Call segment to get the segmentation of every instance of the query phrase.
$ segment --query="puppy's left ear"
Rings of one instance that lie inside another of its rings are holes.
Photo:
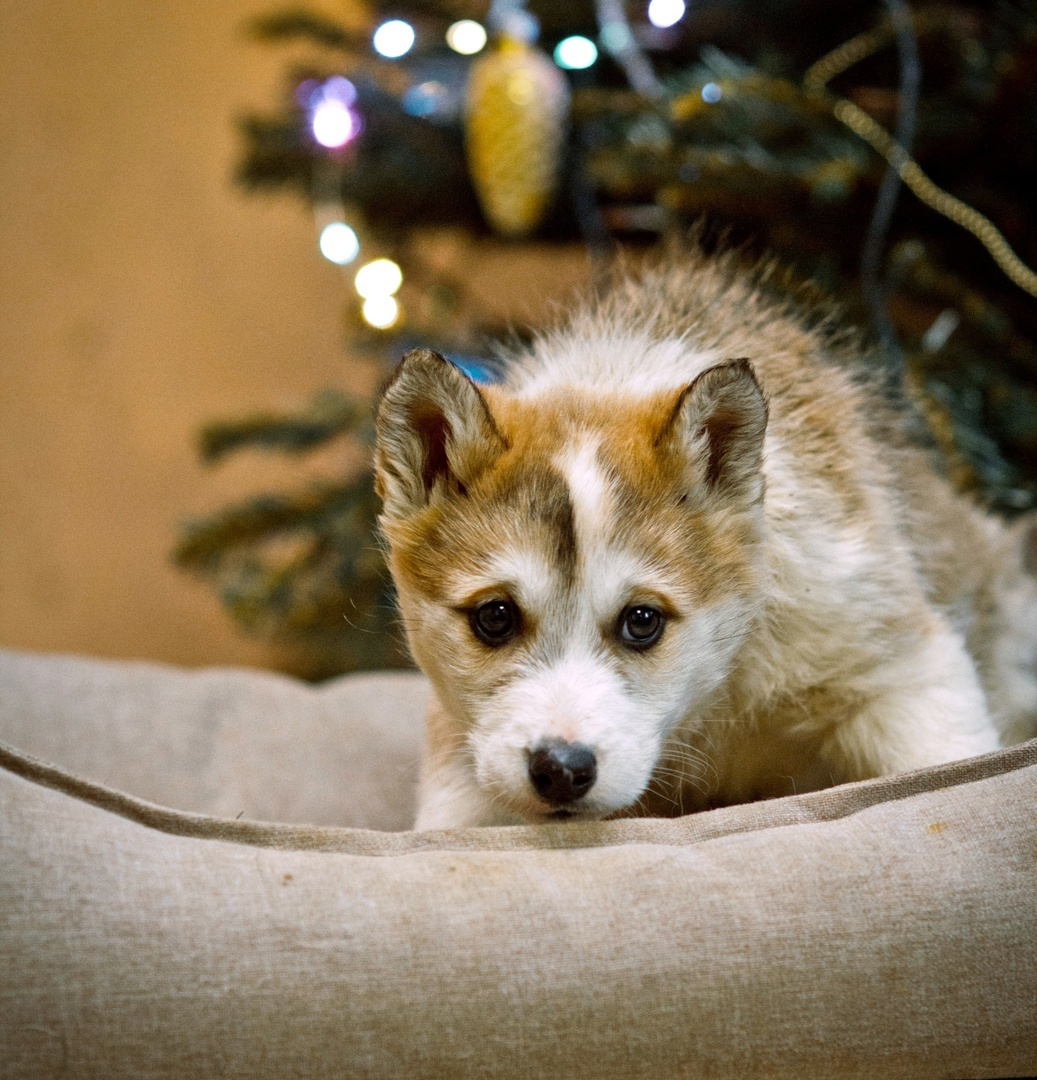
[[[461,491],[506,448],[506,441],[498,429],[486,401],[477,387],[462,371],[439,354],[426,348],[408,351],[385,390],[377,412],[375,466],[377,491],[383,500],[384,514],[389,518],[405,518],[424,507],[439,491]]]
[[[757,503],[763,496],[762,453],[768,414],[767,405],[751,364],[746,358],[721,363],[704,371],[678,395],[671,414],[656,441],[658,445],[667,445],[686,454],[690,484],[725,500],[750,505]]]

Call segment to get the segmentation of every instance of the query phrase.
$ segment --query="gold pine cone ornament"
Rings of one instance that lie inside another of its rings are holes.
[[[511,238],[531,234],[544,218],[558,182],[569,111],[569,89],[564,75],[541,50],[520,40],[505,36],[494,50],[478,60],[471,69],[467,96],[466,137],[469,170],[485,217],[496,231]]]

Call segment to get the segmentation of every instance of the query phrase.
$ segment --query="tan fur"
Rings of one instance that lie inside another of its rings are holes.
[[[1009,530],[955,492],[909,435],[910,415],[888,404],[871,384],[854,341],[825,327],[813,328],[771,288],[766,273],[694,255],[622,281],[511,361],[507,383],[478,389],[446,361],[424,350],[408,355],[382,400],[376,463],[390,560],[412,649],[435,688],[419,826],[541,820],[550,810],[523,778],[530,750],[543,737],[594,744],[602,778],[572,812],[590,817],[640,813],[669,814],[919,767],[987,751],[1033,734],[1037,713],[1037,583],[1026,567],[1032,533],[1028,521]],[[504,646],[489,648],[472,635],[468,612],[497,598],[515,602],[522,614],[521,634]],[[658,645],[636,652],[617,641],[616,617],[631,604],[652,605],[668,619]]]

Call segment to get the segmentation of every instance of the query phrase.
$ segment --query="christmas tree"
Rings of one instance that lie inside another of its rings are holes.
[[[284,99],[274,111],[245,117],[239,181],[249,189],[292,192],[313,207],[320,251],[345,269],[352,352],[382,357],[387,373],[411,343],[436,347],[481,380],[495,377],[491,338],[509,331],[472,304],[463,278],[447,279],[422,257],[422,231],[449,227],[475,246],[492,237],[580,245],[602,266],[619,250],[648,250],[696,228],[699,241],[775,255],[799,279],[834,299],[877,345],[877,360],[912,389],[959,482],[1008,515],[1037,504],[1037,276],[1037,36],[1037,4],[1027,0],[981,5],[951,2],[912,10],[903,0],[835,5],[799,0],[760,5],[744,0],[543,3],[410,0],[376,12],[362,29],[304,9],[273,12],[252,26],[257,40],[306,53],[287,73]],[[369,472],[342,483],[254,500],[188,526],[175,552],[180,563],[214,582],[235,619],[252,632],[311,642],[315,674],[403,662],[389,582],[375,536],[376,501]],[[371,442],[371,406],[328,389],[300,414],[215,424],[203,433],[202,454],[210,462],[247,445],[301,453],[339,437]]]

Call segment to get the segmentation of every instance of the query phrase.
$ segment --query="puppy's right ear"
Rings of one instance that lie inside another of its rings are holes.
[[[424,507],[438,490],[463,491],[507,446],[480,391],[462,371],[439,354],[426,348],[408,351],[383,394],[376,417],[377,438],[375,456],[376,490],[383,500],[383,511],[389,518],[405,518]]]

